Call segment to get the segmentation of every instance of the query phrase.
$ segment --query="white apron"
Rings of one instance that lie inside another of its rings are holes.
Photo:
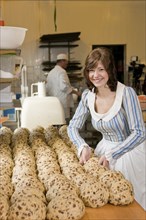
[[[117,160],[114,166],[111,166],[110,169],[115,169],[113,170],[121,171],[125,177],[127,179],[133,184],[134,190],[134,196],[136,201],[146,210],[146,141],[145,141],[132,150],[126,153],[118,159]],[[102,139],[98,144],[95,150],[95,154],[98,155],[104,155],[105,151],[106,153],[106,148],[109,149],[109,147],[113,149],[117,146],[117,142],[111,142],[104,139]]]

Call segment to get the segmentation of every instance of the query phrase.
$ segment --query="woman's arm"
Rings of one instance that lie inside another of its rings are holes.
[[[85,122],[89,115],[89,110],[87,104],[87,95],[89,90],[85,90],[82,94],[81,99],[74,115],[69,124],[68,129],[68,135],[71,140],[76,147],[77,147],[78,151],[78,154],[79,158],[82,150],[83,150],[84,146],[88,146],[88,145],[85,141],[81,136],[80,133],[79,133],[83,126]]]
[[[144,123],[141,109],[139,101],[137,96],[133,88],[129,87],[126,87],[123,96],[123,106],[126,116],[130,131],[130,135],[111,152],[110,151],[105,154],[107,160],[111,161],[113,159],[117,159],[127,152],[130,151],[136,147],[146,139],[146,131]]]

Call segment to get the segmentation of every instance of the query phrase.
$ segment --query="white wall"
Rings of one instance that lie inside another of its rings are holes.
[[[78,48],[74,49],[74,56],[81,61],[83,66],[85,59],[93,44],[126,44],[126,63],[129,64],[130,58],[133,55],[137,55],[142,63],[146,63],[146,37],[145,10],[146,4],[144,0],[130,1],[120,1],[116,0],[110,1],[103,1],[65,0],[56,0],[57,8],[57,32],[55,32],[54,25],[54,2],[46,0],[33,1],[25,0],[2,0],[2,11],[3,17],[7,26],[18,26],[28,28],[28,30],[22,49],[22,55],[29,68],[37,69],[39,75],[39,66],[43,60],[47,59],[47,49],[43,50],[39,48],[39,38],[44,34],[46,34],[81,31],[81,38]]]

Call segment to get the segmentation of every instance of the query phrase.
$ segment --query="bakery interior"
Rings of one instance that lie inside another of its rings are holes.
[[[37,0],[33,1],[25,0],[17,1],[13,0],[0,0],[0,7],[0,115],[0,167],[1,171],[0,178],[0,219],[7,220],[32,220],[67,220],[71,219],[78,220],[142,220],[146,219],[146,213],[140,205],[133,199],[118,199],[118,193],[109,199],[106,198],[106,193],[101,190],[102,200],[98,194],[95,203],[85,196],[89,186],[81,186],[85,173],[93,172],[93,168],[96,161],[92,160],[89,167],[84,165],[84,169],[80,166],[76,154],[76,150],[67,135],[66,126],[63,109],[58,100],[53,97],[47,97],[45,91],[45,84],[48,73],[54,65],[57,54],[64,53],[68,54],[69,64],[67,71],[72,86],[81,91],[86,88],[82,71],[87,54],[93,49],[97,47],[104,46],[111,48],[115,57],[118,80],[123,83],[134,88],[138,96],[143,115],[143,119],[146,125],[146,23],[145,19],[146,13],[146,2],[143,0],[128,1],[122,0],[107,1],[63,0]],[[93,149],[101,138],[101,134],[95,131],[92,126],[89,118],[82,130],[82,136]],[[73,178],[71,163],[66,167],[66,162],[73,159],[76,163],[76,168],[82,175],[82,179]],[[74,108],[70,109],[72,117],[80,100],[74,97]],[[66,200],[66,205],[59,193],[60,188],[63,190],[64,185],[64,197]],[[90,180],[90,185],[93,190],[97,187],[94,180]],[[31,214],[31,206],[34,213],[28,217],[26,211],[29,206]],[[13,218],[10,214],[11,206],[14,209]],[[69,196],[68,191],[73,191],[75,195]],[[69,208],[74,201],[76,207]],[[71,185],[71,178],[77,184]],[[99,173],[92,173],[96,178]],[[26,174],[24,181],[22,171]],[[33,176],[37,177],[32,180],[29,176]],[[119,174],[118,178],[125,179]],[[5,162],[4,154],[8,160]],[[28,181],[31,186],[29,189],[28,185]],[[7,174],[8,178],[3,178]],[[54,211],[54,206],[58,207]],[[14,207],[14,204],[20,204]],[[27,204],[20,206],[26,202]],[[15,216],[18,210],[18,215]],[[6,196],[3,195],[5,191]],[[24,167],[29,164],[30,166]]]

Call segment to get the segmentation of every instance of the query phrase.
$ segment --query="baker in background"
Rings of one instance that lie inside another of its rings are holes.
[[[57,59],[55,67],[48,73],[46,87],[46,92],[48,96],[53,96],[57,97],[60,101],[64,109],[65,115],[66,123],[68,123],[70,119],[70,108],[74,107],[74,103],[72,94],[77,94],[75,95],[80,96],[80,92],[76,90],[71,86],[69,78],[67,74],[66,69],[68,65],[68,59],[66,54],[58,54],[57,57]]]

